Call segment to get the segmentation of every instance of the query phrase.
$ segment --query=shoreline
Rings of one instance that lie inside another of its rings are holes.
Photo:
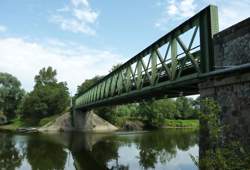
[[[13,132],[20,133],[54,133],[71,132],[78,132],[80,131],[74,130],[69,131],[55,130],[42,130],[42,127],[17,127],[19,128],[9,126],[3,125],[4,126],[0,126],[0,132],[3,131]],[[197,129],[200,127],[188,126],[178,127],[177,125],[176,127],[170,126],[163,126],[163,127],[155,129],[151,129],[135,130],[130,131],[122,129],[122,128],[115,131],[111,131],[114,132],[121,133],[121,134],[125,132],[128,133],[132,133],[130,134],[141,132],[148,132],[156,130],[165,129]],[[102,133],[112,133],[109,131],[110,132],[102,131],[104,132],[93,131],[93,132],[89,132],[91,133],[97,133],[95,134]],[[81,131],[79,132],[83,132],[85,131]],[[88,131],[85,132],[88,133],[89,133]]]
[[[50,121],[45,123],[45,124],[38,126],[29,126],[27,123],[25,127],[25,123],[21,120],[17,120],[20,121],[17,123],[14,121],[4,125],[0,125],[0,131],[8,131],[24,133],[30,133],[34,132],[43,133],[56,133],[72,131],[80,131],[71,126],[65,126],[65,120],[63,124],[63,122],[56,123],[56,119],[61,118],[57,116],[56,118],[50,119]],[[199,129],[199,120],[195,119],[184,120],[178,119],[165,119],[165,120],[162,126],[157,128],[157,127],[153,128],[147,127],[134,128],[128,129],[124,129],[124,127],[119,127],[118,126],[116,130],[111,130],[97,131],[99,130],[86,131],[84,132],[99,133],[122,132],[126,132],[147,131],[151,131],[159,129]],[[136,121],[135,120],[131,122],[133,123],[131,124],[138,125]],[[68,121],[68,117],[64,119]]]

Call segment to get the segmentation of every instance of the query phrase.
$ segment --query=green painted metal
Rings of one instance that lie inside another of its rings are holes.
[[[84,94],[77,98],[75,102],[75,109],[87,109],[93,107],[104,105],[128,102],[131,102],[153,97],[158,98],[165,95],[172,96],[176,96],[181,92],[187,95],[197,93],[198,89],[197,84],[199,75],[207,73],[214,69],[213,47],[212,40],[214,34],[218,32],[218,14],[217,7],[210,5],[185,22],[180,25],[159,39],[135,56],[115,70],[106,76],[90,88],[84,92]]]

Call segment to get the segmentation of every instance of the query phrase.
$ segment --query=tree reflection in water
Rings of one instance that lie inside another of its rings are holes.
[[[12,135],[5,133],[0,133],[0,168],[2,168],[8,170],[14,170],[19,167],[20,167],[21,163],[22,159],[23,161],[24,156],[15,146],[15,141],[12,137]]]
[[[134,144],[139,151],[139,155],[138,157],[140,166],[145,169],[154,168],[159,159],[161,164],[165,164],[176,156],[177,149],[185,151],[192,147],[198,143],[198,136],[196,131],[187,129],[179,130],[172,129],[170,130],[164,130],[132,135],[118,135],[109,137],[94,145],[92,151],[93,157],[107,167],[108,167],[108,163],[113,162],[113,163],[110,167],[111,169],[120,169],[118,167],[123,167],[121,169],[128,169],[128,165],[119,165],[118,162],[119,156],[118,149],[123,146]]]
[[[27,153],[26,157],[33,170],[59,170],[64,169],[65,164],[67,156],[67,153],[62,146],[56,143],[46,141],[38,135],[36,135],[29,139],[27,145]]]
[[[82,170],[87,169],[100,170],[104,169],[117,170],[123,170],[143,168],[143,169],[156,168],[161,163],[163,168],[178,155],[179,150],[186,151],[195,146],[198,142],[198,135],[196,131],[192,130],[169,129],[165,130],[139,133],[132,133],[100,134],[68,133],[53,134],[49,135],[39,134],[26,134],[20,135],[0,132],[0,169],[5,169],[12,170],[16,169],[27,170],[31,169],[36,170],[46,170],[73,169]],[[194,165],[190,159],[189,165],[190,164]]]

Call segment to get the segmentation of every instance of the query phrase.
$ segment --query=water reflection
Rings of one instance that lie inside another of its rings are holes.
[[[44,170],[60,170],[64,168],[65,162],[67,157],[67,153],[62,146],[58,145],[59,144],[47,142],[41,139],[40,140],[40,136],[37,136],[37,138],[31,138],[31,139],[27,141],[27,145],[26,152],[27,150],[26,157],[27,159],[32,168],[32,169],[37,170],[35,169]]]
[[[21,163],[24,157],[24,155],[20,152],[18,150],[15,146],[16,143],[12,139],[10,135],[5,133],[0,133],[0,167],[10,170],[13,170],[21,165]]]
[[[108,169],[117,170],[140,169],[197,169],[190,158],[189,154],[198,155],[198,135],[196,131],[187,129],[169,129],[157,131],[138,133],[93,134],[71,133],[65,133],[49,135],[34,134],[26,135],[20,135],[0,132],[0,169],[25,169],[54,170],[69,169],[89,169],[93,170]]]

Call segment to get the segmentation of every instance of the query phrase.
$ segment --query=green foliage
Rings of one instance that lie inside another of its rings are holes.
[[[21,109],[20,109],[25,118],[30,118],[35,122],[33,123],[38,123],[40,119],[49,116],[61,113],[69,106],[69,94],[68,89],[66,83],[62,82],[57,82],[56,77],[56,70],[53,70],[52,67],[47,67],[49,68],[44,68],[39,71],[39,75],[35,76],[35,81],[36,83],[34,87],[34,90],[32,91],[24,98]]]
[[[112,66],[111,70],[109,71],[111,72],[115,70],[121,66],[122,64],[123,63],[119,63],[117,64]]]
[[[221,169],[224,170],[235,170],[250,169],[250,155],[249,150],[250,152],[250,147],[244,144],[234,137],[230,140],[224,141],[223,137],[223,133],[227,133],[225,127],[221,124],[220,119],[220,115],[221,111],[219,106],[216,102],[211,99],[206,98],[206,99],[201,100],[200,104],[201,108],[201,112],[199,114],[201,124],[200,127],[200,134],[206,137],[202,141],[203,148],[200,145],[201,153],[199,160],[191,154],[191,158],[200,169],[217,170]]]
[[[114,124],[116,124],[117,115],[116,117],[114,113],[114,107],[116,106],[110,106],[108,107],[99,107],[94,109],[94,112],[101,117],[106,120]]]
[[[185,106],[190,108],[189,113],[181,114],[177,116],[176,115],[179,111],[176,105],[177,105],[176,100],[170,99],[160,99],[162,100],[157,100],[145,101],[140,103],[136,103],[120,105],[116,106],[102,107],[95,109],[95,112],[100,116],[106,120],[118,126],[122,126],[128,120],[138,120],[143,121],[147,125],[156,127],[160,127],[164,125],[168,125],[174,127],[197,127],[198,123],[194,123],[193,119],[197,118],[197,108],[193,107],[192,102],[194,100],[186,99],[183,101],[189,101]],[[174,119],[172,122],[167,121],[166,123],[165,119]],[[187,120],[185,121],[181,119],[192,119],[189,121]],[[174,120],[178,117],[181,121]],[[183,100],[179,100],[180,105]]]
[[[47,117],[43,118],[40,120],[38,125],[41,126],[43,126],[49,123],[51,123],[55,122],[56,118],[58,118],[58,115],[54,115]]]
[[[139,104],[139,109],[138,113],[146,123],[148,125],[150,125],[158,127],[162,125],[163,125],[164,121],[164,117],[162,112],[159,112],[157,107],[155,107],[155,103],[152,99],[151,101],[143,102]]]
[[[79,97],[81,95],[89,88],[99,81],[103,76],[96,76],[91,79],[86,79],[81,85],[77,87],[77,91],[75,97]]]
[[[164,125],[167,127],[185,127],[194,128],[198,128],[199,126],[199,120],[195,119],[196,120],[183,120],[177,119],[179,120],[169,119],[165,119]]]
[[[48,67],[46,70],[46,68],[42,68],[39,72],[39,74],[35,76],[35,87],[38,86],[43,86],[51,84],[55,84],[57,81],[56,77],[57,73],[55,69],[54,71],[52,67]]]
[[[194,102],[192,99],[193,98],[182,97],[178,97],[176,100],[176,106],[177,110],[175,115],[174,117],[178,119],[184,118],[183,119],[193,118],[197,118],[196,113],[196,112],[193,106]]]
[[[18,107],[24,94],[25,93],[23,89],[21,89],[21,84],[19,80],[15,77],[10,74],[6,73],[0,73],[0,112],[3,112],[9,118],[13,118],[15,115]]]

